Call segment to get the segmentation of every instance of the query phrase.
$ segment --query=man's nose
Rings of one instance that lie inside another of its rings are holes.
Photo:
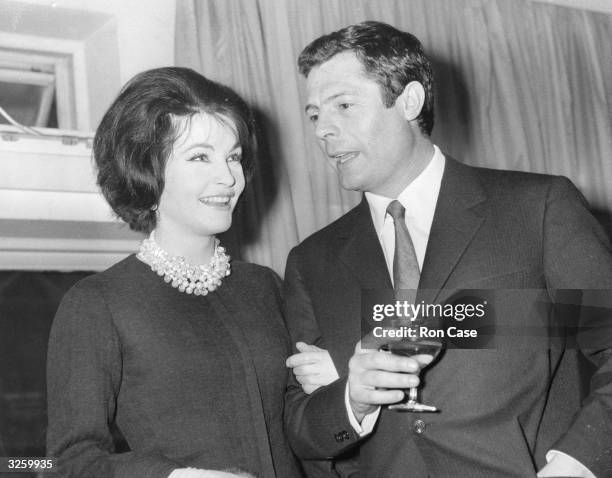
[[[337,123],[333,119],[330,115],[321,115],[320,113],[315,130],[315,133],[318,139],[323,140],[339,136],[340,129]]]

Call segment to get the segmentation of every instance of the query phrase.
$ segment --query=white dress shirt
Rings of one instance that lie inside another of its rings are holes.
[[[434,153],[429,163],[419,176],[415,179],[398,195],[397,199],[405,209],[405,221],[413,243],[420,271],[422,269],[429,235],[434,215],[444,169],[445,159],[438,147],[434,145]],[[393,260],[395,248],[395,231],[393,218],[385,211],[393,199],[367,192],[365,194],[369,207],[375,229],[382,247],[391,280],[393,280]]]

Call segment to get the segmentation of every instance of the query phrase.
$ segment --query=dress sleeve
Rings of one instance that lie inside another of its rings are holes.
[[[100,284],[88,277],[70,290],[61,303],[53,323],[49,341],[47,368],[48,429],[47,434],[47,454],[58,459],[59,470],[62,477],[154,477],[165,478],[180,465],[160,455],[131,452],[115,454],[109,425],[114,419],[116,411],[116,400],[121,383],[122,369],[121,344]]]

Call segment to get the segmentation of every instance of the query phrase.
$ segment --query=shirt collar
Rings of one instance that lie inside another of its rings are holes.
[[[429,231],[432,223],[446,159],[438,147],[434,145],[434,154],[425,169],[399,194],[397,198],[406,210],[406,216],[420,228]],[[386,216],[386,210],[389,204],[394,198],[389,198],[369,192],[365,192],[376,232],[380,238]]]

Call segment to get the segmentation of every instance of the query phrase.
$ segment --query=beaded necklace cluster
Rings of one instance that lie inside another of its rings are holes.
[[[206,295],[219,287],[225,277],[230,275],[230,256],[225,253],[225,248],[219,245],[220,241],[216,238],[214,252],[210,262],[207,266],[201,265],[193,265],[187,262],[183,256],[171,256],[156,243],[153,231],[150,236],[141,243],[137,258],[148,265],[155,272],[173,287],[184,293],[198,295]]]

